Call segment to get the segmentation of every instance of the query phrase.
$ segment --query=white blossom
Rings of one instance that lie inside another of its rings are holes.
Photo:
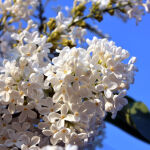
[[[117,114],[127,103],[126,97],[126,92],[130,86],[134,81],[134,76],[137,69],[134,64],[137,58],[133,57],[125,65],[124,61],[130,57],[128,51],[116,46],[115,43],[106,39],[99,39],[95,37],[91,40],[87,40],[87,48],[67,47],[57,50],[59,56],[48,59],[52,44],[48,42],[47,36],[41,34],[35,29],[35,25],[33,21],[28,19],[37,5],[37,0],[32,1],[30,0],[18,0],[14,2],[7,0],[4,2],[0,1],[0,13],[4,15],[5,10],[17,15],[13,17],[14,21],[21,19],[27,19],[28,23],[27,27],[20,32],[13,32],[11,35],[11,40],[4,39],[8,43],[12,40],[17,44],[13,48],[7,47],[5,42],[2,45],[2,49],[7,48],[15,52],[15,57],[3,60],[3,65],[0,69],[0,148],[7,149],[17,150],[18,148],[22,150],[46,150],[50,149],[59,150],[76,150],[81,147],[88,146],[88,143],[92,143],[98,135],[101,135],[104,128],[104,119],[109,111],[114,119]],[[59,43],[64,38],[71,40],[75,45],[78,39],[80,44],[85,41],[84,37],[86,30],[80,27],[69,27],[72,22],[72,17],[64,17],[63,13],[59,12],[56,18],[56,28],[48,36],[57,32],[61,34]],[[135,17],[139,21],[143,12],[139,7],[142,3],[133,0],[132,3],[135,3],[136,7],[125,7],[128,17]],[[98,1],[92,0],[91,2],[99,5],[99,9],[105,10],[111,1]],[[118,5],[127,3],[126,0],[121,1],[116,1]],[[149,0],[144,6],[147,12],[149,8]],[[77,21],[81,18],[77,17],[75,21]],[[66,147],[60,147],[63,143]],[[81,2],[86,3],[80,0],[77,5]],[[31,5],[31,10],[27,8]]]

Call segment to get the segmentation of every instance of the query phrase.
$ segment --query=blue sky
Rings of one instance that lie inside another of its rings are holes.
[[[99,29],[101,29],[104,33],[108,33],[111,37],[111,40],[115,41],[117,46],[121,46],[122,47],[130,52],[131,56],[135,56],[137,57],[137,61],[136,65],[140,71],[136,73],[135,80],[135,84],[131,86],[130,90],[128,91],[128,95],[129,95],[135,99],[135,100],[144,102],[148,107],[150,110],[150,87],[149,89],[150,83],[150,14],[148,14],[144,16],[143,15],[142,22],[141,21],[137,27],[136,24],[135,20],[130,20],[126,23],[125,23],[120,19],[116,17],[112,17],[108,15],[105,15],[104,18],[103,22],[99,23]],[[150,145],[147,144],[131,136],[114,126],[110,124],[106,123],[106,137],[103,142],[105,146],[101,149],[104,150],[138,150],[150,150]],[[58,0],[55,2],[50,2],[46,9],[46,16],[50,17],[56,15],[54,12],[50,11],[50,7],[55,7],[59,5],[62,6],[72,6],[72,4],[73,0]],[[92,37],[89,33],[89,38],[92,39]],[[99,149],[98,147],[97,150]]]

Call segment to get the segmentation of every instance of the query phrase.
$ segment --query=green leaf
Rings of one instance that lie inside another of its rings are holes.
[[[120,111],[118,113],[115,119],[111,119],[111,114],[108,114],[106,118],[106,122],[107,121],[111,123],[120,128],[126,132],[132,135],[141,140],[150,144],[150,112],[149,110],[144,103],[140,102],[136,102],[135,100],[130,97],[127,96],[126,98],[128,99],[128,105],[127,105]]]
[[[148,108],[145,106],[146,105],[140,102],[136,102],[138,103],[134,103],[130,111],[131,121],[132,119],[133,124],[138,131],[150,142],[150,114]]]

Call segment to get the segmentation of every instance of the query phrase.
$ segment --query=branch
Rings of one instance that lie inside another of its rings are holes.
[[[42,0],[39,0],[39,5],[37,9],[39,13],[38,12],[38,17],[36,17],[40,20],[39,31],[41,34],[42,32],[44,27],[44,23],[46,19],[46,17],[44,17],[44,8],[42,2]]]
[[[100,31],[90,25],[91,24],[86,23],[85,29],[86,28],[89,30],[102,38],[109,38],[106,36]]]

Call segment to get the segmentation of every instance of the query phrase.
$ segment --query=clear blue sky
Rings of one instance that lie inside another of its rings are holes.
[[[150,110],[150,56],[150,14],[143,16],[143,18],[142,23],[141,21],[137,27],[134,20],[130,20],[126,23],[122,22],[123,21],[116,17],[110,17],[109,15],[105,15],[104,18],[103,22],[99,23],[99,28],[105,33],[107,33],[111,36],[112,40],[116,42],[117,46],[120,46],[126,49],[130,52],[131,56],[136,56],[137,58],[137,62],[136,64],[139,69],[139,71],[136,75],[135,80],[135,84],[131,86],[130,91],[129,89],[128,95],[132,96],[135,99],[139,101],[143,101],[148,107]],[[148,145],[132,137],[126,133],[115,127],[107,123],[106,126],[106,137],[104,141],[104,146],[102,150],[150,150],[150,145]],[[50,7],[55,7],[59,5],[62,6],[71,6],[73,1],[74,0],[58,0],[55,2],[50,2],[46,9],[46,16],[53,16],[57,15],[54,12],[50,11]],[[93,37],[89,36],[90,40]]]

